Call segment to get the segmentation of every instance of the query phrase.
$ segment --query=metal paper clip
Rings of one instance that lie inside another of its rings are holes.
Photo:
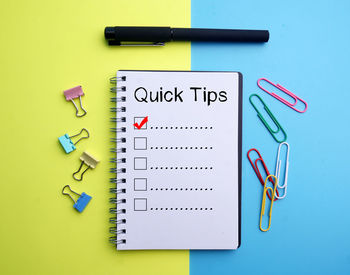
[[[85,95],[84,94],[81,86],[77,86],[70,89],[64,91],[64,94],[67,101],[71,101],[75,107],[76,109],[76,116],[79,117],[85,116],[87,112],[83,107],[82,104],[81,96]],[[79,110],[75,103],[73,99],[78,98],[79,96],[80,106],[83,111],[83,114],[79,115]]]
[[[285,168],[284,177],[284,181],[283,185],[279,185],[278,183],[278,188],[283,189],[284,193],[282,196],[279,196],[278,191],[276,194],[276,198],[278,199],[282,199],[286,196],[287,192],[288,171],[289,163],[289,153],[290,147],[288,143],[286,142],[284,142],[279,145],[278,150],[276,164],[275,175],[278,180],[278,182],[280,182],[280,178],[281,160],[279,159],[281,147],[285,144],[287,148],[287,152]]]
[[[294,110],[300,113],[304,113],[307,109],[307,103],[302,99],[291,92],[279,84],[275,84],[265,78],[260,78],[259,80],[258,78],[257,84],[259,87],[260,88],[275,98]],[[259,81],[265,81],[269,83],[271,85],[282,91],[294,99],[294,103],[292,103],[288,101],[276,94],[267,90],[260,85]],[[301,101],[305,106],[306,107],[302,110],[299,110],[294,107],[298,103],[296,102]]]
[[[82,212],[86,207],[92,198],[92,197],[83,192],[84,193],[80,194],[72,190],[69,185],[67,185],[63,187],[62,192],[63,195],[67,195],[73,200],[74,204],[73,206],[77,211]],[[70,191],[75,194],[79,196],[79,197],[76,202],[69,193],[66,193],[64,192],[65,188],[69,188]]]
[[[261,206],[260,221],[259,226],[261,231],[265,232],[269,230],[271,225],[272,208],[273,206],[274,200],[271,200],[270,207],[270,209],[268,213],[269,218],[268,219],[268,226],[266,229],[262,228],[262,219],[265,214],[266,195],[269,189],[271,192],[273,197],[275,197],[276,190],[278,183],[278,179],[273,175],[268,175],[266,179],[265,180],[263,194],[262,202]],[[267,187],[267,182],[270,177],[274,177],[276,182],[273,189],[271,187]]]
[[[94,169],[99,162],[99,160],[95,159],[93,156],[86,152],[83,152],[81,156],[80,155],[81,164],[79,168],[76,172],[73,173],[73,178],[78,181],[82,181],[84,173],[89,169],[91,168]],[[81,174],[80,178],[76,178],[75,175],[80,172],[84,164],[88,167],[81,173]]]
[[[257,149],[253,148],[249,150],[247,154],[248,159],[256,174],[262,186],[264,186],[264,180],[262,177],[258,167],[258,162],[260,161],[262,164],[265,171],[266,175],[270,175],[270,173],[260,153]],[[253,151],[254,151],[258,154],[258,158],[253,162],[250,157],[250,153]],[[271,200],[272,197],[268,191],[267,195],[270,200]],[[270,182],[274,185],[275,184],[273,180],[270,178],[269,177]],[[278,190],[276,190],[276,194],[279,195],[278,192]],[[273,200],[277,200],[277,198],[276,198]]]
[[[89,133],[87,129],[86,128],[82,128],[82,130],[77,134],[72,136],[68,136],[68,134],[66,134],[58,138],[59,141],[61,145],[67,154],[75,150],[76,148],[75,146],[80,140],[89,138]],[[87,134],[87,136],[82,137],[78,139],[74,144],[71,138],[76,137],[82,134],[82,133],[84,130]]]
[[[274,139],[279,143],[286,141],[287,137],[287,135],[285,131],[271,112],[265,103],[261,98],[260,96],[256,94],[252,94],[249,98],[249,100],[252,105],[256,111],[258,115],[258,116],[262,122],[268,130]],[[277,127],[277,130],[272,130],[272,129],[268,124],[261,114],[258,109],[255,105],[252,100],[253,97],[257,97],[263,105],[265,110],[268,114]],[[284,137],[282,140],[278,140],[276,136],[276,134],[280,132],[280,131],[283,133]]]

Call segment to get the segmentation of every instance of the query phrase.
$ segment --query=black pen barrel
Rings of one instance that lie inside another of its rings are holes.
[[[192,29],[184,28],[172,28],[172,41],[192,41],[215,42],[267,42],[269,39],[269,31],[265,30],[245,30],[223,29],[213,29],[191,28]]]

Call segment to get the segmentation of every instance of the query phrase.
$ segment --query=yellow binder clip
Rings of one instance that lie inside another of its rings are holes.
[[[262,219],[265,214],[265,207],[267,194],[270,189],[271,193],[271,197],[273,198],[275,197],[276,189],[278,184],[278,180],[276,176],[272,175],[268,175],[265,180],[263,192],[263,195],[261,207],[260,220],[259,226],[261,231],[266,232],[270,229],[271,223],[272,208],[273,206],[274,200],[271,200],[270,209],[268,215],[268,226],[266,229],[262,228]],[[268,187],[266,186],[269,178],[272,177],[275,179],[274,185],[273,189],[272,187]]]
[[[99,161],[100,160],[95,159],[93,156],[86,152],[83,152],[81,156],[80,155],[81,164],[79,168],[76,172],[73,173],[73,178],[78,181],[82,181],[84,173],[89,169],[91,168],[95,168]],[[84,164],[88,167],[81,173],[80,178],[76,178],[76,176],[75,175],[79,173],[82,168]]]

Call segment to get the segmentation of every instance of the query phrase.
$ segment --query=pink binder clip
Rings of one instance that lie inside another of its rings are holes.
[[[79,117],[86,115],[87,111],[83,108],[81,98],[84,94],[81,86],[77,86],[75,87],[64,91],[64,95],[67,101],[72,101],[72,102],[76,109],[76,116]],[[79,110],[74,101],[75,98],[78,98],[79,96],[80,106],[83,111],[83,114],[79,115]]]
[[[294,110],[300,113],[304,113],[307,109],[307,103],[303,100],[285,88],[279,84],[275,84],[265,78],[260,78],[259,80],[258,78],[257,84],[259,87],[260,88],[269,94],[283,103]],[[261,86],[259,82],[262,81],[262,80],[267,82],[278,89],[282,91],[294,99],[294,102],[292,103],[284,99],[278,95],[272,92],[270,92]],[[302,110],[299,110],[293,107],[298,103],[296,102],[301,101],[305,106],[306,107]]]

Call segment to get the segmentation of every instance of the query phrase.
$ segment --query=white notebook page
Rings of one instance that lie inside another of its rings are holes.
[[[126,117],[126,122],[117,123],[117,127],[126,127],[126,133],[117,133],[118,138],[126,137],[126,142],[117,145],[126,149],[126,154],[118,154],[117,158],[126,157],[126,163],[117,164],[118,169],[126,168],[126,173],[116,176],[126,179],[126,183],[118,184],[118,188],[125,188],[127,193],[118,195],[118,199],[126,199],[125,203],[117,205],[118,209],[126,209],[126,213],[118,215],[118,220],[125,219],[125,224],[118,225],[118,229],[125,229],[127,233],[118,235],[119,240],[124,239],[126,243],[117,245],[118,250],[151,249],[235,249],[239,246],[240,214],[239,198],[240,194],[239,169],[241,160],[239,156],[239,99],[239,72],[128,71],[118,71],[117,78],[125,77],[125,81],[118,81],[117,88],[126,87],[126,91],[117,94],[126,97],[126,102],[117,102],[117,107],[126,107],[126,112],[118,115]],[[148,116],[148,121],[138,130],[133,124],[140,123]],[[161,97],[159,91],[164,92]]]

